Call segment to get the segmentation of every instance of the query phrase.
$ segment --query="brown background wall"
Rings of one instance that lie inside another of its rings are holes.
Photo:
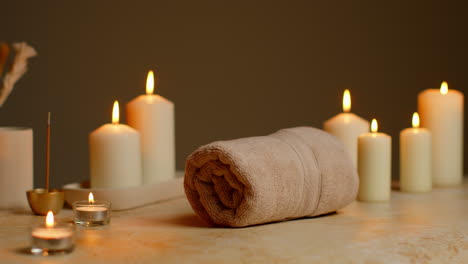
[[[23,1],[2,1],[0,39],[8,41],[26,41],[37,49],[39,56],[31,61],[30,70],[19,83],[4,107],[0,109],[0,125],[32,126],[35,131],[35,186],[41,186],[44,168],[44,140],[47,111],[53,111],[52,182],[56,186],[88,177],[88,154],[87,137],[91,131],[109,120],[113,99],[127,102],[143,92],[148,69],[157,69],[160,79],[159,93],[176,103],[177,167],[183,169],[185,157],[198,146],[215,140],[267,134],[281,128],[302,125],[321,126],[323,121],[341,111],[341,96],[345,88],[351,89],[354,112],[368,119],[375,117],[379,120],[381,130],[393,135],[395,155],[398,150],[398,132],[409,125],[412,113],[416,108],[416,94],[425,88],[438,87],[442,80],[448,80],[449,86],[467,93],[468,29],[467,3],[462,1],[285,1],[281,3],[246,1]]]

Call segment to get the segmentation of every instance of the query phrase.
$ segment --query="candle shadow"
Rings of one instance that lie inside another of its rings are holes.
[[[35,255],[31,253],[31,247],[23,247],[25,248],[21,248],[13,249],[13,251],[15,254],[24,255]]]
[[[85,226],[75,225],[76,230],[81,232],[82,231],[90,231],[103,230],[107,230],[111,228],[109,223],[105,225],[99,226]]]
[[[391,189],[395,191],[400,191],[400,182],[396,180],[393,180],[391,183]]]
[[[43,253],[42,251],[34,253],[31,247],[26,247],[22,248],[17,248],[12,250],[15,254],[19,255],[36,256],[40,257],[41,256],[49,256],[47,257],[54,256],[62,256],[70,253],[75,249],[73,248],[68,251],[57,252],[53,253]]]
[[[12,214],[17,215],[35,215],[31,210],[23,209],[13,209],[11,212]]]
[[[74,219],[69,217],[65,218],[61,218],[56,220],[57,222],[65,224],[74,224]]]

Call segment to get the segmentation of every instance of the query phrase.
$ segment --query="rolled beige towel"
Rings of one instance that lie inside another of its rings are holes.
[[[196,213],[209,223],[222,226],[240,227],[303,217],[320,215],[336,211],[354,201],[358,190],[358,177],[353,164],[344,147],[336,138],[321,130],[309,127],[299,127],[284,129],[267,136],[244,138],[235,140],[214,142],[201,147],[189,156],[186,162],[184,185],[187,198]]]

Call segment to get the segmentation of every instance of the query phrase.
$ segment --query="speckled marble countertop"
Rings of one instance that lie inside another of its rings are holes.
[[[24,249],[29,245],[29,229],[32,224],[44,221],[44,217],[0,211],[0,263],[81,263],[247,263],[468,263],[468,181],[464,185],[456,188],[436,189],[426,194],[413,194],[393,192],[391,203],[365,203],[355,202],[335,214],[314,218],[310,218],[238,229],[208,227],[197,217],[184,197],[179,198],[132,210],[113,213],[111,225],[106,228],[86,229],[79,230],[77,234],[77,245],[75,251],[69,255],[48,257],[33,256],[26,254]],[[69,210],[64,210],[56,217],[61,221],[70,221],[73,213]]]

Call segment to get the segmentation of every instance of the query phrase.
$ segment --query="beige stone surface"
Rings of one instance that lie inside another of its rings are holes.
[[[26,254],[24,249],[29,245],[29,229],[32,224],[44,221],[43,217],[5,211],[0,211],[0,263],[39,263],[43,264],[64,263],[205,263],[468,263],[468,182],[464,186],[448,189],[436,189],[426,194],[415,194],[392,192],[392,201],[387,203],[367,203],[355,202],[335,214],[320,217],[310,218],[238,229],[218,228],[207,227],[194,213],[184,197],[128,211],[113,213],[111,223],[107,228],[87,229],[77,230],[77,245],[74,252],[66,256],[39,257]],[[72,214],[71,210],[64,210],[57,216],[60,221],[71,221]]]

